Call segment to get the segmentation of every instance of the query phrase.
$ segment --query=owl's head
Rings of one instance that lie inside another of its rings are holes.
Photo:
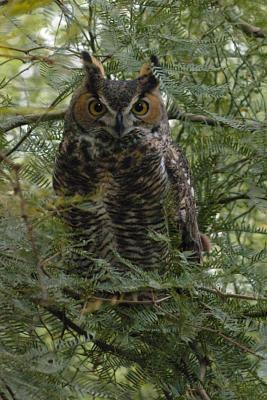
[[[104,130],[114,138],[121,138],[134,132],[137,128],[143,132],[156,132],[161,122],[167,118],[166,111],[161,98],[159,90],[159,82],[153,74],[149,64],[142,65],[138,79],[128,80],[116,80],[106,79],[103,65],[97,60],[86,52],[82,52],[82,58],[84,63],[85,73],[85,79],[82,85],[74,94],[71,106],[72,117],[79,128],[84,134],[93,132],[95,128]]]

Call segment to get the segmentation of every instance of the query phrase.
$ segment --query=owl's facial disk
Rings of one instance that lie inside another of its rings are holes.
[[[100,127],[105,130],[114,137],[119,138],[129,134],[137,128],[151,131],[154,127],[158,126],[162,115],[162,108],[160,98],[157,92],[146,93],[141,95],[137,94],[132,95],[126,103],[126,98],[122,99],[120,92],[112,98],[111,93],[106,97],[103,93],[95,94],[89,92],[82,94],[76,103],[74,109],[76,120],[85,130],[93,128]]]
[[[130,134],[137,130],[143,134],[154,132],[162,120],[164,109],[158,87],[159,83],[157,79],[153,74],[152,70],[149,64],[144,64],[141,68],[138,79],[128,80],[115,80],[105,79],[105,72],[102,64],[87,52],[82,52],[82,57],[86,75],[85,84],[81,86],[73,100],[73,117],[82,132],[86,134],[92,134],[97,130],[104,130],[115,138],[120,138]],[[155,56],[151,61],[156,65]]]

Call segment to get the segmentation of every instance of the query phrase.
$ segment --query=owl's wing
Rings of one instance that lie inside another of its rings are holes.
[[[196,205],[190,172],[187,160],[183,153],[177,146],[170,142],[165,149],[165,163],[171,187],[171,191],[175,200],[174,203],[176,208],[175,212],[181,237],[181,247],[183,251],[192,251],[199,262],[202,258],[202,243],[197,221],[197,214]]]

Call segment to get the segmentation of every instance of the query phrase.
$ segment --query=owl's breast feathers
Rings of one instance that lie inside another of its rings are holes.
[[[145,267],[151,267],[168,260],[168,248],[167,241],[162,240],[162,236],[167,235],[169,230],[168,218],[165,205],[170,193],[174,199],[172,216],[177,227],[181,233],[182,249],[187,250],[193,250],[201,258],[201,243],[197,224],[195,203],[187,163],[180,150],[176,148],[167,140],[143,138],[134,142],[109,141],[107,145],[92,143],[86,138],[81,136],[77,139],[66,136],[61,145],[56,164],[54,176],[54,187],[57,194],[68,198],[79,195],[82,200],[81,204],[69,206],[69,201],[63,216],[69,225],[80,232],[83,238],[87,240],[86,249],[96,258],[101,258],[114,263],[115,254]]]
[[[87,250],[97,258],[104,258],[109,261],[113,261],[115,252],[122,257],[146,267],[155,265],[167,257],[166,243],[155,239],[155,236],[167,234],[167,230],[164,211],[164,203],[168,188],[168,177],[164,163],[160,142],[151,140],[134,143],[111,142],[106,146],[94,143],[95,149],[92,153],[92,145],[85,139],[71,139],[66,137],[62,144],[57,158],[54,176],[54,187],[58,195],[67,197],[81,195],[83,202],[79,205],[68,206],[63,215],[70,226],[81,231],[82,235],[88,239]]]

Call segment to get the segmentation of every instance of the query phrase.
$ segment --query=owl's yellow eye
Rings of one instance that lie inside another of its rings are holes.
[[[139,100],[133,105],[132,110],[133,113],[138,116],[142,116],[146,114],[147,113],[149,109],[149,103],[143,100]]]
[[[106,108],[99,100],[95,99],[94,99],[90,101],[88,107],[89,111],[92,116],[97,117],[102,115],[106,112]]]

